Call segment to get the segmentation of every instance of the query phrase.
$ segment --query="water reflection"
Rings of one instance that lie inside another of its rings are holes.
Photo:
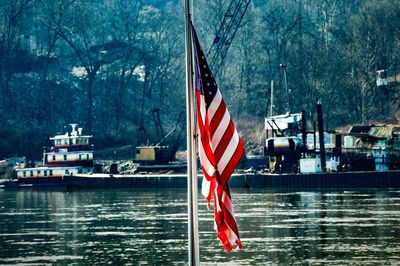
[[[61,264],[90,265],[94,264],[159,265],[185,265],[187,258],[187,243],[186,190],[131,190],[99,190],[71,192],[42,192],[28,191],[12,192],[4,191],[0,192],[0,264]],[[318,265],[334,264],[371,265],[400,262],[400,191],[288,192],[278,192],[236,189],[232,191],[235,210],[244,248],[241,252],[236,250],[227,255],[217,240],[213,228],[212,211],[207,211],[205,201],[200,199],[199,213],[201,258],[202,264],[224,263],[228,264],[249,265],[303,264]]]

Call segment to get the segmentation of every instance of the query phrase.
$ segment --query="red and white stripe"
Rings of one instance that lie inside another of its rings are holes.
[[[215,226],[219,238],[228,252],[233,248],[235,243],[241,248],[239,234],[235,219],[229,188],[227,183],[236,166],[240,160],[244,150],[242,141],[235,128],[220,92],[219,88],[207,111],[203,95],[198,91],[196,92],[197,100],[198,118],[199,148],[200,160],[204,176],[202,186],[202,193],[208,201],[208,207],[212,197],[214,198]]]

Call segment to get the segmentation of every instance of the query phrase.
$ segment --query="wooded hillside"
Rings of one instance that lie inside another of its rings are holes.
[[[185,111],[184,17],[182,1],[142,0],[0,0],[0,158],[21,155],[41,157],[42,146],[48,145],[48,137],[64,130],[69,123],[77,123],[94,136],[97,149],[157,141],[152,109],[158,108],[163,127],[166,129],[177,121],[180,113]],[[351,124],[370,123],[397,123],[399,102],[399,78],[394,78],[400,71],[400,0],[272,0],[268,1],[254,0],[250,4],[226,57],[222,72],[216,79],[245,142],[257,142],[262,137],[263,117],[269,114],[271,83],[273,79],[275,95],[274,114],[285,113],[288,109],[284,78],[286,70],[291,111],[296,112],[305,109],[310,119],[314,119],[316,101],[320,99],[324,107],[326,127],[330,129]],[[194,22],[203,48],[207,52],[214,39],[231,0],[194,1]],[[389,86],[376,87],[377,70],[387,70]]]

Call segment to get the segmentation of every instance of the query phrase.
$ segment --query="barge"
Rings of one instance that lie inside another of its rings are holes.
[[[249,173],[236,173],[231,176],[229,183],[231,188],[270,189],[306,190],[313,189],[400,189],[400,170],[379,172],[371,171],[347,172],[298,174],[293,173],[285,174],[274,174],[257,172]],[[58,179],[49,179],[45,182],[40,179],[31,179],[27,183],[25,178],[17,181],[5,183],[4,189],[43,189],[72,191],[86,189],[105,189],[128,188],[187,188],[187,174],[144,174],[122,175],[100,174],[76,174],[72,175],[65,175]],[[202,175],[199,173],[199,188],[201,185]]]
[[[287,174],[273,174],[257,172],[249,173],[234,173],[229,180],[229,186],[232,188],[243,188],[282,189],[296,190],[303,189],[396,189],[400,188],[400,171],[386,171],[382,172],[368,171],[362,171],[358,172],[346,172],[298,174],[293,173]],[[66,190],[72,190],[102,188],[187,188],[187,174],[147,174],[125,175],[93,174],[94,175],[81,174],[79,175],[64,176],[64,182]],[[199,173],[199,188],[201,185],[202,175]]]

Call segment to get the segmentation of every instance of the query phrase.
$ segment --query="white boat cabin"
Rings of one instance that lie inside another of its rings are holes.
[[[48,164],[60,163],[69,162],[80,162],[85,163],[86,160],[86,162],[93,161],[94,157],[92,151],[69,152],[63,152],[61,151],[57,153],[53,152],[49,153],[46,153],[46,160]]]
[[[82,128],[80,128],[76,129],[77,124],[70,124],[72,128],[72,130],[69,134],[67,131],[64,135],[57,135],[49,139],[53,141],[54,147],[58,147],[63,148],[61,147],[76,146],[87,146],[91,143],[89,141],[92,136],[90,135],[82,135]]]
[[[41,178],[45,177],[49,178],[54,177],[61,177],[67,175],[71,175],[83,173],[91,173],[93,169],[85,167],[79,166],[77,167],[40,167],[30,168],[16,169],[17,177],[18,178]]]

